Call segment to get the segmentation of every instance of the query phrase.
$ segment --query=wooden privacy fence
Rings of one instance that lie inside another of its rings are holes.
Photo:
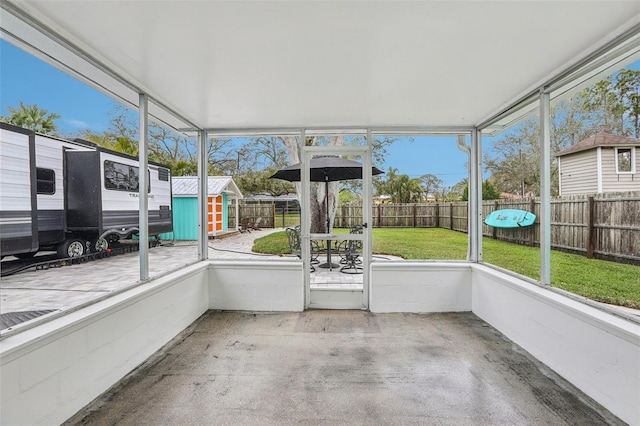
[[[640,193],[598,194],[594,196],[569,196],[554,198],[551,202],[551,246],[556,249],[585,254],[588,257],[596,257],[640,264]],[[373,205],[373,227],[437,227],[468,232],[468,206],[466,202],[450,203],[408,204],[387,204]],[[534,212],[537,216],[536,223],[531,227],[509,229],[495,228],[483,224],[483,235],[500,240],[533,246],[539,245],[539,232],[540,201],[535,199],[507,200],[484,201],[482,208],[483,217],[487,217],[492,211],[502,209],[516,209]],[[339,227],[345,227],[360,223],[362,215],[362,205],[351,203],[338,206],[334,223]]]
[[[240,224],[242,220],[246,219],[251,223],[255,223],[256,219],[262,217],[260,227],[268,228],[292,226],[299,223],[300,206],[297,202],[275,203],[270,202],[250,203],[245,203],[241,202],[239,205]],[[230,207],[228,215],[228,229],[235,229],[235,209]]]
[[[262,218],[259,226],[263,228],[272,228],[276,227],[275,224],[276,209],[275,204],[271,203],[266,204],[264,203],[254,203],[250,204],[239,204],[239,211],[240,221],[247,219],[253,224],[258,218]],[[229,210],[228,223],[229,229],[235,229],[235,209],[230,208]]]
[[[556,249],[584,254],[589,258],[596,257],[640,264],[640,192],[619,194],[600,194],[593,196],[569,196],[554,198],[551,202],[551,246]],[[428,228],[437,227],[464,232],[468,232],[468,202],[407,204],[381,204],[372,206],[373,227],[411,227]],[[484,201],[482,208],[483,217],[487,217],[492,211],[503,209],[516,209],[534,212],[537,216],[536,223],[531,227],[509,229],[495,228],[482,224],[483,236],[515,243],[533,246],[539,245],[539,232],[540,201],[536,199],[500,200]],[[266,228],[281,226],[277,216],[275,204],[240,204],[240,219],[248,218],[252,224],[258,217],[262,218],[260,226]],[[362,223],[362,205],[358,203],[348,203],[338,206],[333,226],[344,228]],[[229,228],[233,229],[235,222],[234,209],[229,209]]]
[[[423,228],[438,227],[467,232],[467,212],[468,208],[466,202],[455,202],[457,203],[401,204],[383,204],[373,205],[373,227],[419,227]],[[339,227],[345,227],[360,224],[362,216],[362,206],[358,203],[341,204],[337,210],[334,223]]]

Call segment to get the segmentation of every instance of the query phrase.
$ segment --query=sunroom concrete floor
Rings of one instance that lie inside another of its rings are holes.
[[[623,424],[619,420],[522,350],[472,313],[434,314],[374,314],[362,311],[307,311],[302,313],[257,314],[234,312],[208,312],[169,344],[112,389],[74,417],[67,424],[125,425],[192,424],[229,424],[233,425],[336,424],[529,425]]]

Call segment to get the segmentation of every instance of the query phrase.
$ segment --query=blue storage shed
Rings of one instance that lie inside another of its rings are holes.
[[[183,176],[179,177],[172,177],[173,217],[173,232],[160,235],[162,239],[189,240],[197,240],[198,222],[197,202],[198,178],[194,176]],[[230,208],[235,209],[236,223],[234,229],[238,228],[239,207],[237,202],[244,197],[231,176],[208,176],[208,235],[213,238],[222,233],[229,231],[228,222]]]

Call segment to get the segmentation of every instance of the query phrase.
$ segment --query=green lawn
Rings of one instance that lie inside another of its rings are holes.
[[[597,301],[640,309],[640,266],[629,265],[594,259],[588,259],[584,256],[552,251],[551,256],[552,285]],[[395,255],[407,259],[465,260],[467,251],[467,234],[438,228],[375,228],[373,232],[373,250],[375,254],[384,254]],[[535,279],[539,280],[539,249],[486,238],[483,241],[483,257],[484,261]],[[284,230],[256,240],[252,250],[263,253],[288,253],[289,249],[286,235]]]
[[[276,227],[292,227],[296,225],[300,224],[300,213],[294,214],[290,213],[284,215],[280,214],[276,214],[274,217]]]
[[[270,234],[264,237],[259,238],[255,240],[252,249],[253,252],[262,253],[275,254],[279,254],[290,253],[288,241],[285,231],[281,231]]]

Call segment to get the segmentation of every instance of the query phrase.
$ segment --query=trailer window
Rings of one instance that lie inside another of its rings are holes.
[[[37,183],[36,188],[38,194],[47,194],[49,195],[54,194],[56,189],[55,184],[55,171],[51,169],[40,168],[36,168],[36,177]]]
[[[139,184],[139,168],[134,166],[127,165],[107,160],[105,160],[104,165],[105,189],[116,190],[131,192],[137,192]],[[150,173],[148,173],[148,192],[150,192]]]

